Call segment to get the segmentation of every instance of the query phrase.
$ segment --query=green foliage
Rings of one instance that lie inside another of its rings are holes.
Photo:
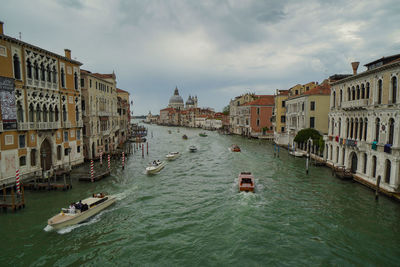
[[[306,128],[308,129],[303,129],[299,131],[294,139],[295,142],[300,143],[306,143],[309,138],[311,137],[312,140],[314,145],[319,144],[319,141],[322,137],[317,130],[310,128]]]
[[[230,111],[230,106],[228,105],[224,107],[222,113],[225,115],[229,115]]]
[[[323,153],[325,145],[325,143],[322,136],[321,136],[319,140],[318,147],[319,145],[319,150],[321,154]]]

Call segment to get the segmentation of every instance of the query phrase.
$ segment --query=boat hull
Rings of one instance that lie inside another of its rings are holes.
[[[148,167],[146,169],[146,173],[149,174],[154,174],[159,172],[165,167],[165,163],[163,163],[165,162],[161,163],[158,167],[153,169],[154,168]]]
[[[97,214],[111,205],[115,203],[116,199],[115,197],[110,197],[110,195],[108,200],[86,211],[72,215],[65,214],[63,215],[61,213],[49,219],[48,224],[50,226],[57,230],[60,229],[70,226],[78,224],[84,221]],[[65,216],[71,217],[70,219],[66,220],[56,223],[52,223],[53,219],[54,221],[57,216]]]

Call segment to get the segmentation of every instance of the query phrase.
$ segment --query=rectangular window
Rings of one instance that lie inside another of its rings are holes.
[[[77,153],[80,153],[81,148],[79,147],[81,146],[77,146]]]
[[[260,124],[260,120],[258,119],[257,119],[257,126],[261,125]]]
[[[259,116],[260,112],[260,109],[258,107],[257,109],[257,113]]]
[[[96,80],[96,89],[98,89],[98,84]]]
[[[314,128],[315,126],[315,118],[314,117],[310,117],[310,128]]]
[[[282,101],[282,107],[285,107],[285,101]]]
[[[62,152],[61,148],[62,149],[60,144],[59,146],[58,144],[57,149],[57,160],[61,160],[61,150]]]
[[[81,134],[80,130],[77,130],[76,134],[77,140],[80,140]]]
[[[310,106],[310,110],[315,110],[315,102],[313,101],[311,101]]]
[[[302,111],[304,111],[304,101],[302,104]]]
[[[25,135],[19,135],[19,148],[25,148],[26,144]]]
[[[84,87],[84,80],[85,79],[81,78],[81,87]]]
[[[68,142],[68,131],[64,131],[64,142]]]
[[[89,79],[89,86],[91,89],[92,85],[92,81],[93,80]]]
[[[285,131],[285,127],[281,127],[281,132],[284,132]]]
[[[64,151],[64,155],[67,156],[68,156],[68,152],[69,148],[65,148]]]
[[[285,116],[281,116],[281,123],[285,123],[285,119],[286,117]]]
[[[19,165],[22,166],[26,166],[26,156],[21,156],[19,159]]]

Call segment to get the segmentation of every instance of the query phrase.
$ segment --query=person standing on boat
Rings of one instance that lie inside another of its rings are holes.
[[[69,208],[69,213],[74,214],[75,214],[75,207],[74,203],[72,203]]]

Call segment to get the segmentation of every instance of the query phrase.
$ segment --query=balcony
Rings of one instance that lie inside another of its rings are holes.
[[[101,131],[101,133],[103,136],[108,135],[110,134],[110,130],[103,130],[105,131]]]
[[[27,122],[18,122],[17,125],[18,130],[22,131],[25,130],[29,130],[29,123]]]
[[[72,127],[72,123],[68,121],[64,121],[63,124],[63,128],[71,128]]]
[[[97,112],[98,116],[110,116],[110,112],[104,111],[99,111]]]
[[[368,106],[369,102],[368,99],[357,99],[359,100],[346,101],[341,103],[341,107],[345,110],[349,110],[364,109]]]
[[[77,127],[83,127],[83,121],[81,120],[77,122]]]
[[[36,122],[37,129],[40,130],[56,129],[61,128],[60,125],[62,123],[58,122],[38,122],[37,124]]]

